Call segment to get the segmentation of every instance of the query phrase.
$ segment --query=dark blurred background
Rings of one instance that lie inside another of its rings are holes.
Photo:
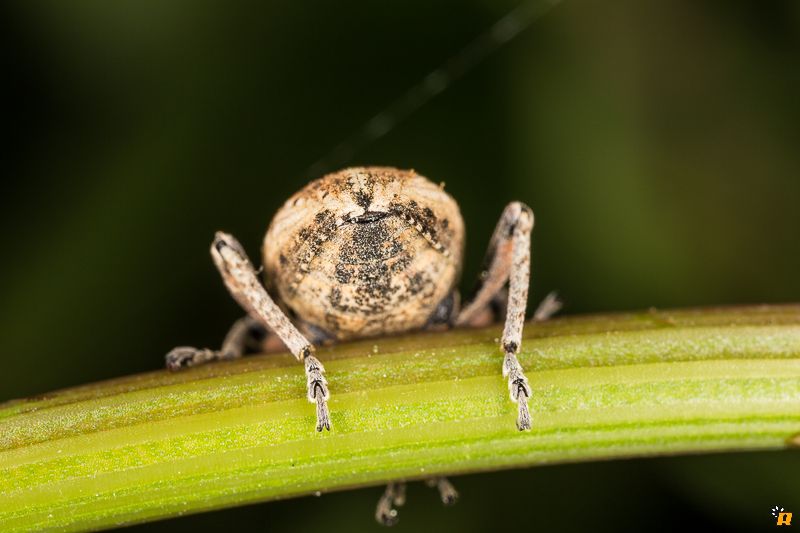
[[[215,229],[231,231],[257,257],[263,232],[276,208],[307,181],[309,167],[518,4],[503,0],[456,1],[224,2],[51,1],[3,3],[0,38],[6,108],[2,210],[5,245],[0,273],[0,401],[163,366],[163,353],[178,343],[217,347],[231,322],[242,314],[223,287],[206,250]],[[524,200],[536,211],[532,301],[557,288],[566,300],[566,314],[657,307],[800,301],[800,149],[800,3],[794,1],[690,0],[565,0],[381,138],[363,144],[349,159],[329,165],[381,164],[413,168],[446,186],[461,204],[469,231],[465,285],[470,287],[497,216],[509,200]],[[680,527],[744,530],[773,527],[768,510],[776,504],[800,514],[797,455],[778,453],[641,460],[551,467],[457,478],[463,504],[444,511],[428,488],[413,486],[398,530],[670,530]],[[377,531],[371,517],[378,488],[218,512],[138,527],[134,531],[288,530]]]

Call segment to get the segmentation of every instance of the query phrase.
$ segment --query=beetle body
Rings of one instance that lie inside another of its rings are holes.
[[[440,187],[414,172],[387,167],[361,167],[342,170],[312,182],[288,199],[273,218],[263,242],[264,286],[241,244],[229,233],[217,232],[210,248],[211,256],[232,296],[248,314],[234,323],[219,350],[176,347],[166,355],[167,366],[173,369],[242,356],[255,341],[267,347],[271,339],[279,339],[304,366],[307,399],[316,405],[316,431],[332,430],[328,401],[330,396],[324,367],[315,354],[315,343],[360,338],[444,326],[476,326],[494,318],[499,307],[505,307],[505,324],[499,346],[503,354],[502,375],[507,379],[509,398],[517,404],[517,427],[520,431],[532,428],[528,403],[532,390],[517,357],[522,340],[530,273],[530,238],[534,220],[532,210],[521,202],[510,202],[502,213],[490,241],[478,287],[462,308],[456,289],[461,270],[465,227],[457,203]],[[375,510],[378,521],[387,525],[396,521],[396,508],[404,499],[404,483],[390,483]],[[453,503],[457,493],[444,477],[428,481],[438,487],[442,501]],[[559,308],[558,301],[546,299],[534,316],[541,321]]]
[[[453,294],[460,275],[464,241],[464,224],[457,203],[439,186],[412,171],[404,171],[392,168],[371,167],[347,169],[315,180],[290,198],[273,218],[264,240],[263,255],[267,283],[287,308],[302,321],[323,331],[328,336],[338,340],[413,330],[425,326]]]
[[[532,428],[528,403],[532,390],[517,357],[522,341],[530,273],[530,238],[534,220],[531,208],[520,202],[510,202],[503,211],[491,238],[478,287],[462,307],[456,289],[461,269],[464,240],[464,224],[456,202],[440,187],[414,172],[387,167],[348,168],[312,182],[290,198],[274,216],[262,245],[266,288],[236,237],[218,230],[210,247],[211,256],[229,292],[248,314],[234,323],[219,350],[178,346],[166,355],[167,365],[173,369],[243,356],[256,342],[268,347],[271,339],[279,339],[305,367],[307,399],[316,405],[316,431],[330,430],[332,426],[328,402],[330,395],[324,368],[315,351],[315,345],[327,341],[361,338],[443,326],[474,326],[484,323],[505,306],[504,328],[499,343],[503,354],[502,375],[506,378],[510,399],[517,404],[517,428],[522,431]],[[387,488],[376,515],[385,523],[399,497]],[[539,320],[558,309],[551,306],[536,311]],[[444,499],[448,483],[437,481]]]

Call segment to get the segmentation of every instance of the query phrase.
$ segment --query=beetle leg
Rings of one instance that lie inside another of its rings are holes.
[[[377,505],[375,515],[376,521],[381,524],[387,526],[395,525],[398,521],[398,513],[395,507],[399,507],[405,505],[406,490],[406,486],[405,482],[393,482],[388,484]]]
[[[251,318],[277,335],[298,360],[304,363],[307,380],[307,394],[309,401],[316,404],[317,432],[331,427],[327,402],[329,398],[329,394],[323,366],[314,355],[314,346],[302,335],[285,314],[274,302],[258,279],[256,272],[239,242],[231,235],[221,232],[217,232],[211,247],[212,258],[221,274],[224,282],[233,297],[248,313]]]
[[[262,341],[265,334],[262,326],[251,317],[245,316],[234,323],[225,337],[220,350],[200,349],[192,347],[176,347],[166,355],[166,365],[171,370],[176,370],[183,367],[195,366],[216,360],[229,360],[241,357],[251,344]]]
[[[517,427],[520,431],[530,429],[531,421],[528,406],[528,400],[531,395],[530,386],[517,357],[521,343],[522,331],[525,319],[530,273],[531,234],[534,222],[533,211],[527,206],[519,202],[512,202],[504,210],[492,236],[486,256],[486,267],[481,276],[481,285],[473,297],[456,318],[456,325],[467,325],[487,307],[508,282],[509,288],[505,322],[501,342],[501,348],[504,352],[503,375],[507,377],[510,396],[518,405]]]
[[[188,347],[178,347],[169,352],[166,357],[168,369],[176,369],[186,366],[194,366],[215,360],[239,358],[243,354],[249,341],[260,328],[276,335],[304,365],[307,379],[307,393],[309,401],[316,404],[317,431],[330,430],[331,424],[327,403],[329,394],[323,366],[313,354],[314,346],[301,334],[284,313],[274,302],[259,281],[256,272],[238,241],[228,234],[218,232],[211,248],[211,254],[226,286],[236,301],[247,311],[249,315],[235,322],[223,343],[222,349],[218,351]]]
[[[399,521],[397,507],[401,507],[405,504],[406,494],[406,482],[397,481],[389,483],[386,487],[376,507],[375,517],[377,522],[386,526],[394,525]],[[449,506],[455,504],[459,497],[458,493],[450,482],[445,477],[433,477],[424,481],[427,485],[438,490],[440,498],[443,504]]]
[[[558,294],[554,291],[550,291],[539,304],[533,315],[532,321],[537,322],[546,321],[561,310],[563,306],[563,302],[559,299]]]
[[[446,477],[433,477],[435,478],[430,478],[425,481],[428,486],[437,488],[441,500],[443,504],[448,506],[453,505],[457,502],[459,495],[452,483]]]
[[[299,331],[280,308],[276,305],[259,280],[256,272],[239,242],[231,235],[221,232],[217,232],[211,247],[212,258],[221,274],[224,282],[233,297],[248,313],[254,319],[270,330],[275,332],[298,360],[304,363],[307,380],[307,395],[310,402],[316,403],[317,431],[330,430],[331,425],[327,403],[329,396],[327,381],[324,376],[324,367],[314,355],[314,347]]]

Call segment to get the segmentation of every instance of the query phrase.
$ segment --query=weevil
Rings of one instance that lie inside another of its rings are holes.
[[[462,306],[457,288],[462,267],[465,227],[458,205],[443,187],[412,171],[380,166],[345,169],[317,179],[289,198],[272,219],[263,242],[264,286],[240,243],[231,235],[218,231],[211,246],[211,256],[233,298],[244,308],[248,314],[233,325],[219,350],[178,347],[166,355],[167,365],[171,370],[219,359],[239,358],[255,340],[279,339],[305,367],[308,400],[316,405],[316,431],[331,430],[328,402],[330,394],[324,368],[314,353],[317,344],[424,329],[478,325],[492,319],[494,313],[505,308],[505,323],[499,346],[503,355],[502,374],[506,377],[511,400],[517,404],[516,426],[520,431],[531,429],[528,401],[532,391],[518,359],[525,319],[530,273],[531,233],[534,222],[532,209],[520,202],[512,202],[503,210],[490,241],[479,283],[473,295]],[[376,518],[387,525],[396,520],[395,506],[403,505],[405,490],[403,483],[390,483],[377,507]],[[452,503],[458,495],[445,478],[433,478],[429,484],[438,487],[444,503]],[[539,319],[557,310],[558,303],[550,298],[536,311]]]

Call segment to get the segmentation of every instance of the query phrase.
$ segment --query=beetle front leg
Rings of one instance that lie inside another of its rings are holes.
[[[520,431],[531,429],[531,420],[528,408],[528,400],[531,395],[530,386],[516,355],[519,351],[526,311],[530,272],[531,236],[534,219],[531,209],[519,203],[513,203],[505,211],[510,212],[511,236],[511,259],[509,279],[509,298],[502,340],[502,347],[505,353],[502,373],[507,377],[511,399],[518,403],[518,415],[517,426]]]
[[[517,357],[520,348],[527,304],[530,272],[531,235],[534,219],[532,210],[523,203],[513,202],[505,208],[492,236],[486,256],[485,268],[481,276],[481,285],[470,301],[459,314],[456,320],[456,325],[467,325],[487,307],[508,282],[509,287],[505,321],[501,344],[501,348],[504,352],[503,375],[507,377],[510,396],[518,405],[517,427],[520,431],[531,429],[531,419],[527,404],[532,392]]]
[[[211,247],[212,258],[221,274],[224,282],[233,297],[248,313],[255,320],[270,330],[275,332],[298,360],[304,363],[307,380],[307,393],[309,401],[316,404],[317,431],[330,430],[331,425],[328,407],[329,392],[324,374],[324,367],[314,355],[314,347],[299,331],[280,308],[274,302],[258,279],[256,272],[239,242],[231,235],[221,232],[217,232]]]

